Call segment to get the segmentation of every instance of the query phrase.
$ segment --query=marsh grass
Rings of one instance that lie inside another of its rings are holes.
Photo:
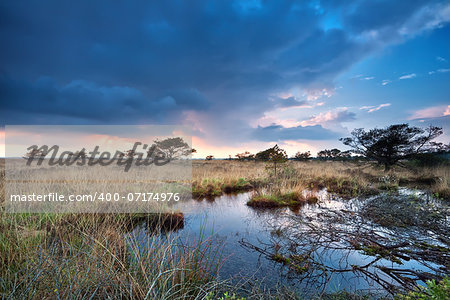
[[[170,213],[162,212],[149,214],[139,213],[104,214],[100,213],[18,213],[14,214],[6,213],[2,195],[0,211],[0,298],[15,299],[80,299],[84,298],[111,299],[202,299],[212,292],[218,291],[225,283],[217,279],[218,273],[222,264],[221,249],[212,242],[212,238],[202,234],[196,240],[182,241],[171,232],[184,226],[184,217],[182,213]],[[132,232],[138,226],[145,226],[147,233],[144,238]],[[5,172],[3,167],[0,174],[0,186],[3,196]]]
[[[4,298],[20,299],[27,298],[101,298],[166,299],[216,299],[226,291],[233,292],[233,287],[218,278],[218,273],[222,264],[221,249],[216,247],[209,236],[203,233],[194,241],[182,242],[169,232],[185,223],[182,215],[116,214],[5,214],[2,198],[0,212],[0,295]],[[300,203],[308,202],[308,198],[300,193],[305,190],[315,191],[324,188],[343,197],[353,197],[377,192],[381,188],[393,188],[404,184],[427,187],[442,198],[449,198],[449,167],[422,168],[415,171],[395,167],[388,176],[379,168],[364,164],[340,162],[287,162],[276,177],[268,173],[263,162],[211,161],[193,161],[193,194],[198,197],[216,196],[220,194],[252,190],[260,197],[272,197],[289,205],[296,201]],[[260,295],[262,299],[288,294],[294,299],[296,295],[281,291],[269,292],[256,288],[252,292],[255,296]],[[151,229],[145,239],[132,234],[134,227],[143,223]],[[4,190],[4,171],[0,172],[0,190]],[[310,201],[318,200],[311,197]]]
[[[307,202],[300,193],[296,192],[289,192],[291,193],[281,194],[282,193],[276,194],[254,194],[251,198],[247,203],[248,206],[260,208],[264,208],[287,207],[297,207]]]
[[[217,276],[222,264],[221,249],[213,244],[211,239],[202,234],[194,241],[182,242],[168,231],[164,234],[149,232],[147,238],[143,239],[129,232],[129,224],[134,223],[133,216],[97,215],[80,215],[46,216],[46,220],[32,216],[20,216],[2,214],[1,249],[2,266],[0,270],[0,291],[2,295],[17,299],[30,298],[124,298],[148,299],[202,298],[220,286]],[[153,216],[147,223],[156,223]]]
[[[428,189],[439,198],[450,199],[450,166],[446,164],[430,167],[407,168],[396,166],[387,174],[384,169],[373,163],[367,162],[313,161],[302,162],[298,161],[289,161],[282,166],[276,177],[267,171],[265,162],[243,161],[193,161],[193,187],[194,193],[197,197],[216,196],[226,192],[224,186],[236,186],[240,179],[249,184],[243,189],[236,188],[229,191],[240,191],[249,188],[270,188],[275,191],[274,187],[284,190],[288,193],[300,190],[308,190],[315,191],[325,188],[329,192],[344,198],[349,198],[373,195],[383,190],[396,191],[399,186]]]
[[[250,182],[244,178],[240,177],[241,178],[224,180],[212,178],[206,178],[200,181],[194,181],[192,187],[192,194],[194,198],[213,198],[221,195],[225,193],[226,194],[236,193],[251,190],[260,183],[256,181]]]

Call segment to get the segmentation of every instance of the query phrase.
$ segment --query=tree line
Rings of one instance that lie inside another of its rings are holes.
[[[433,142],[434,139],[443,134],[442,127],[431,126],[424,128],[415,127],[408,124],[397,124],[388,126],[384,128],[377,128],[366,130],[359,128],[352,131],[350,137],[341,138],[340,141],[345,145],[350,147],[350,150],[342,151],[336,148],[332,149],[325,149],[318,152],[316,159],[333,160],[363,159],[376,161],[378,164],[383,165],[387,172],[394,164],[400,164],[400,161],[410,159],[427,159],[436,154],[450,153],[450,143],[446,144],[439,142]],[[293,157],[288,158],[286,151],[276,145],[272,147],[254,154],[247,151],[235,155],[234,158],[230,154],[229,159],[233,159],[244,161],[252,160],[267,161],[281,161],[290,159],[295,160],[305,161],[313,158],[310,151],[302,152],[297,152]],[[213,159],[212,154],[206,158],[209,160]]]

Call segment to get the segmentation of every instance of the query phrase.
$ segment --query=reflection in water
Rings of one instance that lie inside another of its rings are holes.
[[[320,201],[315,205],[308,204],[296,211],[285,208],[265,210],[251,208],[246,205],[251,193],[221,196],[212,201],[200,201],[196,200],[180,203],[178,209],[185,213],[185,228],[172,234],[186,240],[196,239],[202,230],[206,235],[211,234],[215,242],[223,247],[223,256],[226,260],[220,272],[221,277],[238,279],[252,277],[269,286],[280,284],[287,285],[304,293],[314,292],[318,290],[333,291],[345,289],[349,291],[365,289],[395,292],[397,287],[410,285],[431,278],[437,278],[442,273],[449,272],[442,264],[449,258],[447,252],[438,253],[435,250],[446,246],[429,235],[413,228],[388,228],[377,225],[361,216],[360,212],[365,204],[377,198],[342,200],[331,196],[323,190],[316,194]],[[404,189],[397,196],[406,198],[416,194]],[[142,227],[135,232],[143,239],[148,235]],[[422,257],[426,250],[430,254],[428,258]],[[423,245],[422,250],[417,248],[418,243]]]

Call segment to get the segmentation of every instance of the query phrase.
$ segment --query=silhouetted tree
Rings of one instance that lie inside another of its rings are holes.
[[[317,153],[317,157],[321,159],[342,159],[351,157],[351,152],[349,151],[342,151],[336,148],[335,148],[328,150],[329,149],[325,149]]]
[[[335,149],[329,149],[331,150],[325,149],[323,150],[318,152],[317,154],[318,158],[329,159],[335,158],[339,156],[341,152],[339,149],[333,148]]]
[[[368,158],[376,160],[379,164],[383,164],[386,172],[401,159],[410,157],[412,155],[419,153],[427,152],[430,145],[430,141],[443,133],[442,128],[433,126],[430,126],[425,129],[410,126],[407,124],[392,125],[381,129],[375,128],[366,132],[363,128],[353,130],[350,137],[339,139],[346,145],[352,147],[352,153],[362,154]]]
[[[212,155],[208,155],[208,157],[207,155],[205,159],[208,160],[213,160],[214,156]]]
[[[194,152],[192,150],[189,146],[181,137],[176,137],[174,138],[169,138],[162,140],[157,140],[154,142],[157,149],[165,154],[165,157],[171,160],[179,158],[183,156],[186,156]]]
[[[428,149],[427,147],[427,152],[432,153],[445,153],[450,152],[450,143],[446,144],[445,144],[441,142],[430,142],[429,145]]]
[[[239,159],[237,160],[250,160],[254,159],[255,155],[250,153],[251,152],[246,151],[245,152],[236,154],[235,156]]]
[[[267,149],[256,154],[255,157],[257,160],[268,161],[272,163],[270,164],[273,164],[274,173],[276,178],[277,174],[277,164],[284,163],[287,161],[288,157],[285,150],[281,149],[278,145],[275,145],[274,147]]]
[[[132,158],[137,155],[136,151],[132,149],[126,151],[125,152],[124,156],[130,158]]]
[[[297,160],[307,160],[311,158],[311,154],[310,151],[305,152],[301,152],[299,151],[294,155],[294,159]]]
[[[45,156],[46,154],[44,151],[34,148],[27,152],[24,157],[25,159],[32,158],[40,158]]]

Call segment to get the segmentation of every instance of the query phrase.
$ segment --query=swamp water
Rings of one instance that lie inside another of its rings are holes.
[[[255,209],[246,205],[252,193],[220,196],[212,200],[193,200],[179,204],[177,208],[185,214],[184,228],[170,233],[171,238],[176,237],[186,242],[198,239],[201,234],[206,238],[212,237],[214,245],[221,248],[221,256],[225,261],[220,270],[220,279],[233,279],[237,284],[249,278],[256,279],[260,285],[270,288],[283,285],[302,294],[310,294],[346,290],[350,292],[360,291],[393,294],[405,288],[411,288],[416,284],[423,284],[425,280],[442,277],[449,272],[448,232],[449,224],[449,207],[424,192],[402,188],[393,194],[387,193],[369,198],[345,200],[331,196],[324,189],[316,194],[319,199],[318,204],[307,204],[294,210],[289,208],[271,209]],[[386,211],[380,211],[389,207],[396,212],[390,217],[395,220],[401,218],[396,213],[412,214],[401,207],[395,207],[396,203],[408,203],[422,215],[431,214],[430,219],[407,226],[386,223]],[[152,232],[143,226],[135,229],[132,233],[140,242],[152,237]],[[420,206],[431,207],[431,211],[423,211]],[[383,214],[382,222],[376,218]]]

